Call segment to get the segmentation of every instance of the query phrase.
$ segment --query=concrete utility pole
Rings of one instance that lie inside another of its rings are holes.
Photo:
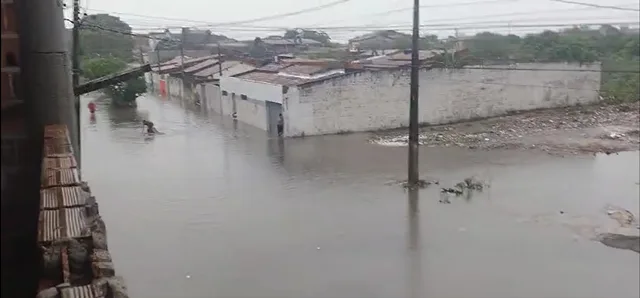
[[[73,23],[72,36],[73,40],[72,57],[72,85],[74,89],[78,87],[79,83],[80,61],[80,42],[79,38],[80,22],[80,11],[79,0],[73,0]],[[80,113],[81,115],[80,106],[80,96],[74,96],[75,109],[77,120],[77,127],[68,127],[69,130],[76,130],[77,132],[79,145],[76,152],[76,157],[79,167],[81,163],[81,148],[80,144],[81,140]]]
[[[414,0],[413,15],[412,55],[411,60],[410,94],[409,144],[408,161],[408,183],[410,186],[414,186],[418,183],[419,177],[418,153],[419,139],[419,131],[418,127],[419,117],[418,111],[419,105],[419,85],[418,81],[419,77],[419,69],[420,63],[418,42],[419,44],[419,0]]]
[[[219,67],[219,79],[221,79],[222,75],[222,60],[220,44],[218,41],[217,44],[218,58],[217,56]]]
[[[69,130],[72,145],[76,154],[80,152],[78,129],[78,118],[74,108],[70,61],[69,62],[67,38],[65,38],[66,30],[64,24],[62,1],[23,0],[18,2],[20,6],[20,26],[22,34],[20,40],[22,61],[21,74],[24,85],[24,99],[29,121],[30,132],[32,137],[42,140],[43,126],[50,124],[66,124]],[[79,155],[75,158],[80,161]]]
[[[186,33],[186,28],[183,27],[181,30],[180,50],[181,60],[181,81],[182,83],[180,87],[180,97],[183,101],[184,98],[185,80],[185,75],[184,54],[184,45]]]
[[[181,61],[181,67],[182,77],[183,79],[185,74],[184,69],[185,69],[184,64],[184,44],[186,33],[186,28],[182,28],[181,33],[180,49]]]

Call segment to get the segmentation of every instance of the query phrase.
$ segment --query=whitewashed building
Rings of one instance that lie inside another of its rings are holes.
[[[303,136],[397,128],[407,126],[409,117],[409,70],[392,63],[388,64],[378,62],[376,66],[355,71],[340,69],[328,70],[318,66],[296,65],[273,71],[257,70],[230,77],[223,77],[221,82],[220,113],[234,115],[239,120],[273,133],[278,114],[282,113],[285,121],[284,136]],[[600,64],[583,65],[562,63],[547,64],[522,64],[489,68],[471,67],[460,69],[421,69],[420,74],[419,118],[421,123],[441,124],[473,119],[504,115],[510,112],[591,103],[599,100],[600,76]]]

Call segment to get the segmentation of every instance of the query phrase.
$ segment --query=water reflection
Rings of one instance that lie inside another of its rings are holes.
[[[423,281],[422,278],[422,252],[420,226],[419,201],[419,189],[408,190],[408,258],[409,262],[408,266],[409,278],[408,277],[410,297],[415,298],[423,297],[424,292],[422,288]]]
[[[279,164],[283,165],[285,161],[285,142],[284,138],[271,138],[267,139],[268,144],[267,146],[268,152],[267,152],[270,157]]]

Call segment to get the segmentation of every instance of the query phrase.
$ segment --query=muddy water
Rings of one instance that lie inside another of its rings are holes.
[[[453,149],[421,148],[421,176],[440,180],[445,186],[474,175],[492,186],[469,198],[451,198],[451,204],[439,204],[439,188],[425,189],[410,195],[393,182],[406,176],[406,148],[369,144],[367,135],[344,135],[285,140],[268,139],[256,129],[186,108],[175,102],[146,97],[140,99],[137,111],[112,111],[101,102],[94,120],[83,114],[83,171],[100,203],[101,212],[108,226],[109,246],[115,260],[117,272],[125,277],[132,297],[266,297],[283,298],[437,297],[546,298],[639,297],[639,254],[611,248],[589,239],[598,231],[616,229],[602,209],[609,203],[637,212],[639,192],[638,152],[622,153],[618,155],[557,158],[523,152],[475,152]],[[140,122],[143,117],[153,121],[164,135],[144,139]]]

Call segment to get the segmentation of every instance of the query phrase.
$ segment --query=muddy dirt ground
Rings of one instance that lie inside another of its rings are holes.
[[[636,102],[623,104],[603,104],[531,111],[522,113],[476,121],[445,125],[421,127],[420,142],[421,146],[448,147],[458,147],[484,150],[501,149],[537,150],[556,155],[610,153],[640,150],[640,104]],[[371,141],[383,145],[395,146],[406,145],[408,138],[404,129],[375,133]]]

